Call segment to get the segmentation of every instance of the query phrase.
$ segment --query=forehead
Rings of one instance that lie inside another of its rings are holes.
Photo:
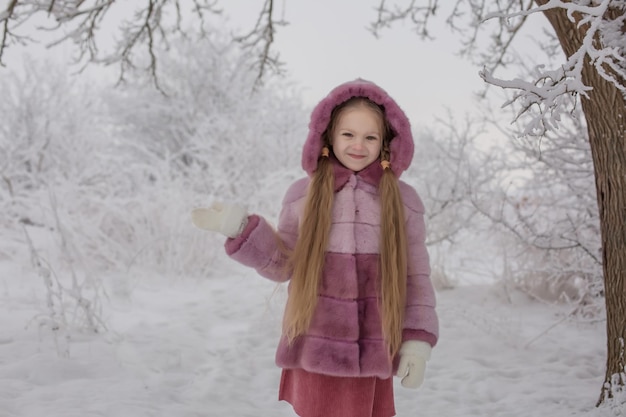
[[[363,103],[355,103],[354,105],[350,105],[343,108],[340,111],[337,115],[337,126],[348,123],[359,123],[375,125],[381,132],[383,128],[383,118],[380,112],[378,112],[367,105]]]

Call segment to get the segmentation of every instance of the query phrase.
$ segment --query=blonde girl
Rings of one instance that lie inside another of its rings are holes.
[[[415,189],[398,179],[411,163],[414,147],[408,118],[392,98],[374,83],[360,79],[338,86],[316,106],[311,116],[308,135],[303,148],[302,165],[308,176],[292,184],[285,195],[276,232],[260,215],[249,215],[240,207],[217,204],[209,208],[196,209],[191,213],[194,224],[203,229],[221,232],[228,237],[224,248],[230,257],[257,270],[260,275],[279,282],[289,281],[288,298],[283,321],[283,334],[277,348],[276,363],[282,370],[279,399],[289,402],[300,417],[389,417],[395,415],[392,374],[400,376],[403,387],[418,388],[423,381],[425,365],[438,338],[438,325],[428,255],[425,245],[424,207]]]

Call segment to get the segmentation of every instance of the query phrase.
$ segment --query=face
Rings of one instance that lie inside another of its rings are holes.
[[[333,151],[338,160],[346,167],[355,172],[361,171],[373,162],[379,159],[382,143],[382,122],[379,115],[369,108],[362,106],[356,107],[348,107],[342,110],[338,117],[336,125],[332,135],[332,145]]]

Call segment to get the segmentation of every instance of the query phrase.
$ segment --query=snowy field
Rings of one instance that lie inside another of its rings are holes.
[[[570,316],[573,306],[542,303],[502,285],[513,278],[525,284],[580,291],[598,302],[602,256],[593,164],[586,129],[578,110],[552,114],[562,122],[539,143],[514,140],[502,124],[491,137],[491,117],[510,123],[508,111],[470,101],[480,119],[463,121],[464,88],[483,89],[478,67],[447,60],[441,51],[456,50],[455,44],[420,43],[408,27],[369,41],[363,27],[375,14],[359,2],[333,2],[327,0],[291,7],[275,44],[288,65],[287,78],[274,77],[252,95],[258,73],[247,71],[258,55],[240,50],[222,21],[209,36],[176,37],[155,49],[159,83],[170,95],[160,94],[146,74],[127,70],[127,82],[112,89],[119,74],[95,67],[74,78],[75,68],[66,66],[74,52],[60,48],[5,55],[10,66],[0,76],[0,174],[0,417],[295,417],[290,405],[277,401],[280,370],[273,364],[286,290],[225,258],[219,237],[192,229],[189,208],[219,201],[241,204],[273,221],[287,186],[303,175],[299,163],[312,105],[338,83],[361,77],[380,83],[396,98],[412,120],[417,147],[412,167],[402,178],[418,190],[426,205],[432,268],[459,285],[437,292],[441,335],[428,366],[425,383],[419,390],[406,390],[395,380],[398,417],[626,417],[626,391],[621,408],[595,408],[605,371],[605,322],[600,313],[588,319]],[[62,314],[77,314],[72,292],[95,302],[105,330],[97,333],[56,327]],[[62,310],[29,260],[24,230],[44,265],[57,272],[65,287],[66,308]],[[233,14],[246,10],[253,20],[234,21],[235,32],[248,33],[259,13],[246,2],[230,0],[227,7]],[[563,67],[558,53],[543,61],[531,26],[531,58],[515,71],[538,59],[547,69]],[[91,287],[72,288],[68,265],[78,273],[79,284],[92,277]],[[319,43],[337,46],[335,60],[331,48],[316,48]],[[323,35],[313,21],[325,22]],[[342,62],[329,72],[327,62]],[[355,44],[368,53],[355,55]],[[453,108],[436,113],[447,102]],[[538,250],[544,240],[550,250]],[[399,57],[401,65],[388,66]]]
[[[276,400],[280,370],[274,366],[273,356],[279,329],[285,289],[256,276],[254,272],[227,261],[214,278],[165,277],[131,270],[131,278],[104,276],[107,297],[103,302],[103,316],[109,331],[99,335],[73,334],[70,342],[58,341],[46,326],[39,327],[38,315],[45,311],[45,286],[33,271],[4,258],[0,264],[0,417],[137,417],[160,416],[194,417],[205,416],[294,416],[289,405]],[[471,285],[438,292],[441,337],[430,361],[424,386],[418,391],[403,389],[396,378],[397,416],[478,416],[519,417],[614,416],[620,411],[594,408],[603,377],[605,355],[604,322],[582,323],[567,319],[568,307],[534,303],[521,294],[509,294],[511,303],[499,287]],[[69,357],[58,354],[69,351]]]

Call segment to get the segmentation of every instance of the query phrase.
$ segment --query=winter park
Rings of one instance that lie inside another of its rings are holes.
[[[393,140],[377,150],[383,177],[407,160],[400,179],[421,198],[427,262],[419,276],[433,284],[439,335],[425,362],[424,382],[414,390],[393,376],[393,398],[396,416],[497,417],[626,416],[626,125],[626,0],[442,1],[339,1],[150,0],[142,2],[31,0],[0,0],[0,417],[112,417],[297,416],[290,403],[278,400],[284,386],[278,361],[288,307],[288,284],[267,280],[263,273],[236,261],[232,247],[245,248],[256,221],[280,232],[294,184],[306,177],[307,149],[321,102],[337,85],[362,78],[377,84],[403,109],[415,152],[398,152],[399,125],[389,104],[380,105]],[[233,236],[200,228],[191,211],[217,202],[244,210]],[[333,141],[334,180],[344,168],[353,175],[341,186],[349,188],[372,170],[347,166]],[[409,329],[420,344],[427,331]],[[380,295],[383,318],[391,311]],[[407,230],[408,248],[418,247]],[[404,275],[411,277],[411,252]]]

